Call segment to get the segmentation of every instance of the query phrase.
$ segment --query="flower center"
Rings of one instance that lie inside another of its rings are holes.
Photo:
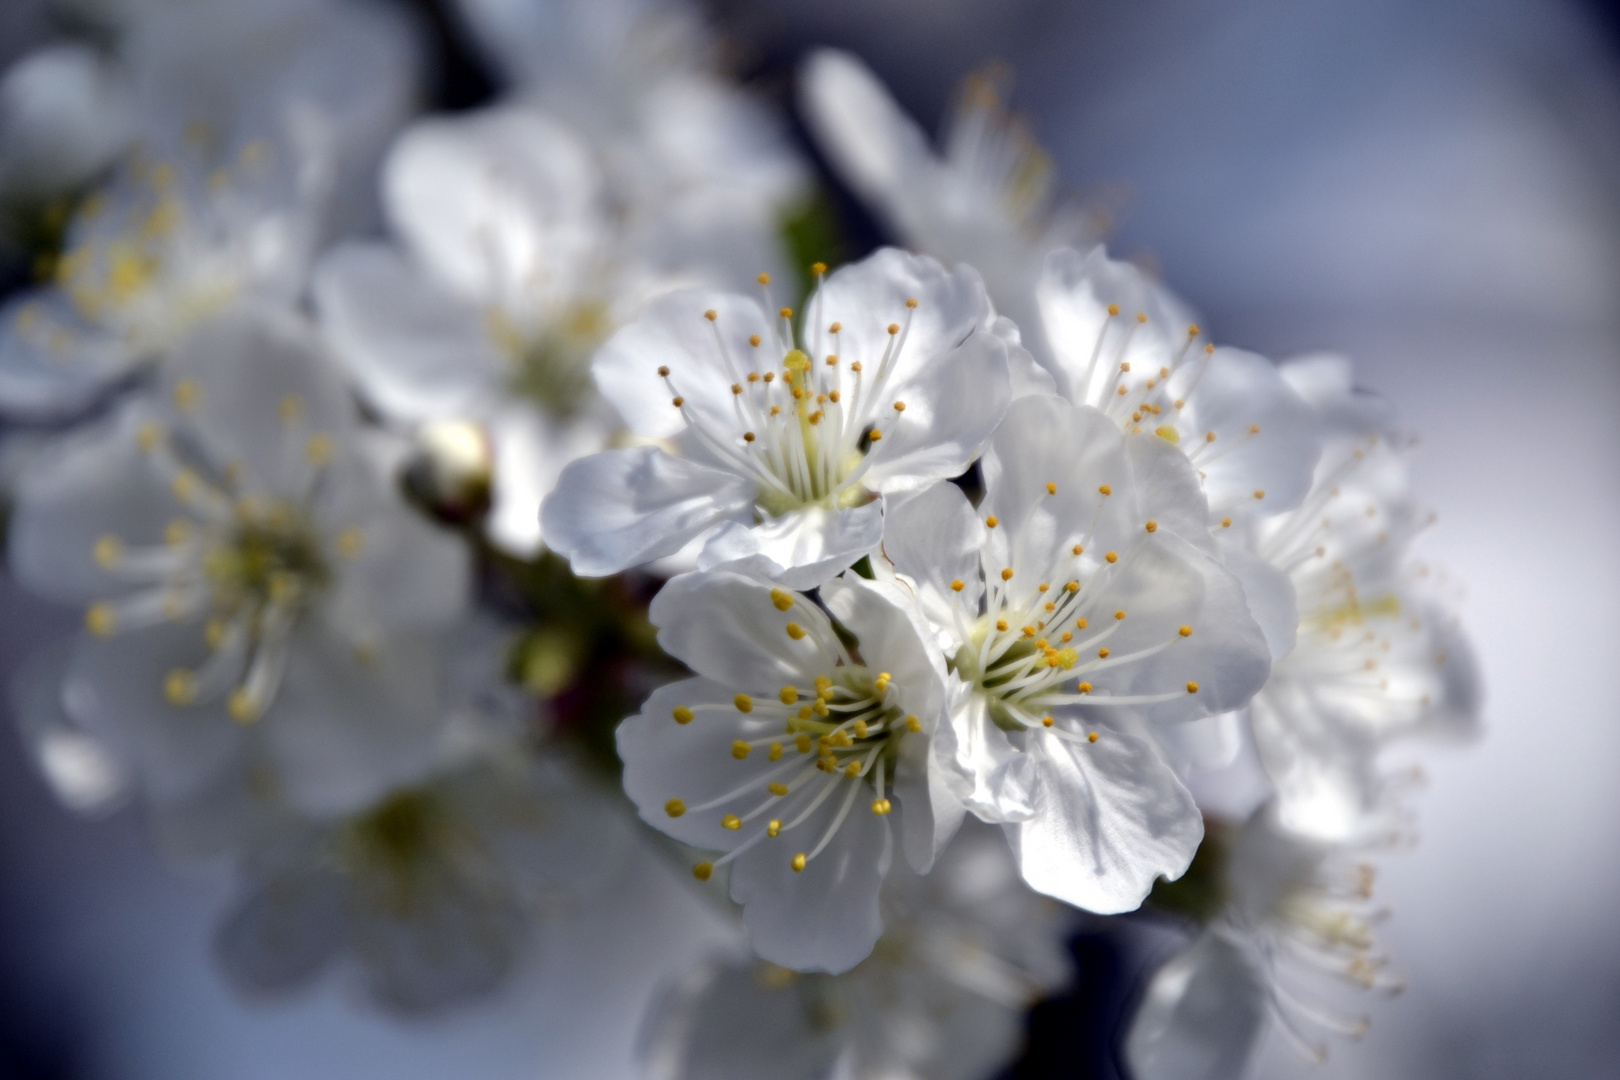
[[[867,503],[875,496],[860,482],[875,461],[897,444],[905,402],[889,399],[888,388],[904,348],[916,300],[907,300],[903,321],[887,323],[888,342],[875,371],[867,371],[860,361],[843,362],[838,353],[842,322],[825,322],[819,287],[811,299],[810,330],[802,343],[795,337],[792,309],[782,308],[769,340],[758,334],[749,336],[749,355],[734,357],[719,328],[719,313],[712,309],[702,313],[713,329],[719,363],[709,369],[730,379],[731,414],[727,416],[695,408],[681,392],[681,375],[661,366],[657,371],[688,426],[706,446],[758,485],[757,510],[770,517],[808,506],[847,508]],[[768,286],[769,276],[761,274],[760,283]],[[816,264],[818,278],[826,267]]]
[[[754,774],[721,796],[694,807],[675,797],[664,805],[669,816],[725,810],[719,821],[726,830],[750,833],[737,847],[715,862],[700,863],[694,870],[700,880],[758,843],[795,832],[831,798],[842,795],[838,811],[815,845],[799,850],[788,861],[799,872],[829,845],[863,792],[871,796],[870,811],[882,817],[893,809],[885,793],[904,736],[921,730],[921,720],[901,709],[891,675],[872,671],[847,651],[818,612],[786,624],[786,633],[797,640],[812,634],[841,661],[806,685],[789,684],[762,693],[757,687],[735,695],[731,704],[676,707],[673,719],[682,726],[705,715],[745,715],[743,738],[733,741],[726,752],[739,763],[761,753],[773,767]],[[807,599],[776,588],[771,595],[778,609],[791,615],[795,607],[809,606]]]
[[[491,309],[486,318],[486,331],[509,364],[509,385],[513,394],[530,400],[556,420],[566,420],[576,415],[591,398],[592,384],[589,361],[594,351],[612,328],[610,313],[601,301],[587,300],[571,303],[560,314],[541,323],[538,329],[525,329],[501,308]]]
[[[239,493],[241,468],[233,463],[214,471],[187,463],[162,427],[150,423],[137,432],[137,444],[155,473],[166,480],[181,513],[167,524],[162,544],[134,547],[112,533],[98,538],[92,556],[105,573],[134,587],[119,600],[94,603],[85,615],[88,629],[99,636],[204,615],[203,640],[211,653],[197,669],[175,668],[164,677],[163,694],[172,705],[189,706],[226,697],[230,716],[244,723],[257,719],[273,701],[285,667],[289,641],[302,616],[332,585],[338,561],[355,557],[364,549],[365,535],[354,526],[326,534],[309,509],[334,450],[330,435],[305,431],[302,401],[289,396],[277,406],[286,437],[303,454],[285,456],[300,463],[301,476],[289,494],[271,497]],[[195,408],[202,389],[190,379],[176,385],[175,399],[183,413]]]
[[[1052,710],[1074,705],[1111,706],[1154,704],[1198,692],[1195,681],[1165,693],[1113,694],[1105,687],[1110,675],[1147,660],[1192,634],[1192,627],[1184,624],[1169,639],[1120,655],[1106,643],[1124,627],[1130,612],[1107,601],[1111,590],[1158,527],[1156,522],[1146,522],[1142,539],[1125,552],[1107,551],[1099,555],[1088,550],[1096,520],[1085,534],[1055,553],[1047,579],[1032,586],[1015,580],[1013,568],[992,565],[989,545],[980,548],[979,573],[985,585],[981,611],[974,615],[957,608],[959,647],[949,659],[950,668],[983,695],[991,721],[1005,730],[1056,729]],[[985,528],[993,530],[1001,524],[994,515],[985,518]],[[1112,494],[1109,484],[1098,489],[1105,498]],[[966,584],[957,580],[951,588],[960,593]],[[1056,485],[1048,482],[1045,493],[1055,495]]]
[[[452,835],[446,807],[430,791],[411,790],[394,793],[366,813],[347,823],[336,840],[336,857],[339,865],[379,907],[397,917],[408,917],[416,907],[425,887]]]

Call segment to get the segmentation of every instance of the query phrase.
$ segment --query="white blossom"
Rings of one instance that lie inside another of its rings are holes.
[[[1203,830],[1194,801],[1143,735],[1241,705],[1264,681],[1270,656],[1236,580],[1213,555],[1197,481],[1184,458],[1162,439],[1128,439],[1104,414],[1047,395],[1016,400],[982,458],[986,495],[976,511],[955,485],[939,484],[890,508],[879,564],[914,591],[954,676],[945,741],[962,776],[968,808],[985,820],[1004,823],[1030,886],[1090,910],[1110,913],[1136,908],[1159,874],[1174,879],[1187,867]]]
[[[63,681],[62,702],[71,719],[136,771],[148,800],[182,801],[263,762],[291,804],[318,812],[351,806],[416,773],[438,739],[437,642],[467,602],[466,551],[407,511],[356,425],[350,400],[308,329],[291,315],[245,308],[194,333],[167,368],[159,392],[132,400],[106,422],[71,434],[34,464],[18,483],[9,545],[10,567],[23,585],[53,600],[88,604],[86,621]]]
[[[298,293],[317,232],[317,209],[327,181],[321,166],[262,140],[217,148],[192,139],[171,156],[134,155],[111,183],[79,204],[49,284],[20,294],[0,309],[0,413],[28,418],[56,418],[79,413],[128,373],[165,355],[194,327],[232,302],[288,303]]]
[[[416,1015],[465,1002],[494,992],[528,955],[548,916],[594,899],[577,888],[580,876],[601,882],[600,870],[622,855],[627,835],[606,803],[554,763],[529,760],[525,751],[512,747],[475,757],[422,782],[388,792],[371,805],[338,819],[287,818],[266,829],[241,853],[239,898],[218,929],[214,948],[229,980],[245,993],[264,994],[296,990],[336,963],[353,965],[368,996],[390,1010]]]
[[[1214,346],[1178,299],[1135,267],[1109,259],[1100,245],[1084,254],[1068,248],[1050,253],[1036,293],[1046,350],[1040,358],[1056,377],[1059,393],[1074,403],[1095,406],[1133,436],[1151,434],[1181,449],[1196,469],[1209,506],[1210,526],[1230,529],[1233,519],[1269,515],[1297,505],[1308,487],[1321,448],[1314,415],[1268,359],[1242,350]]]
[[[1077,208],[1060,199],[1052,163],[1022,124],[1008,116],[992,79],[985,75],[970,76],[946,124],[937,153],[920,127],[906,115],[873,72],[851,53],[821,48],[804,61],[800,76],[800,98],[808,125],[839,175],[904,245],[949,263],[965,260],[981,271],[997,308],[1012,317],[1027,336],[1041,333],[1033,298],[1044,257],[1057,248],[1082,243],[1093,235],[1096,226]]]
[[[803,974],[754,960],[716,960],[680,979],[655,999],[643,1027],[642,1054],[651,1080],[749,1080],[763,1076],[791,1075],[813,1080],[980,1080],[1005,1064],[1021,1043],[1024,1010],[1042,993],[1057,989],[1069,973],[1064,939],[1073,911],[1023,888],[1002,841],[983,825],[963,829],[927,876],[897,865],[884,886],[885,931],[870,957],[842,975]]]
[[[942,700],[942,673],[920,636],[916,616],[891,586],[838,577],[820,590],[826,612],[810,599],[743,570],[723,569],[685,574],[668,582],[649,611],[664,649],[696,671],[698,676],[660,688],[617,732],[625,789],[648,823],[688,845],[724,853],[695,867],[700,881],[730,865],[730,895],[742,905],[753,950],[771,962],[799,970],[844,971],[864,959],[883,930],[878,894],[891,862],[890,810],[900,810],[902,852],[916,871],[926,871],[961,819],[961,807],[941,786],[931,741]],[[828,613],[859,643],[846,645]]]
[[[515,98],[559,117],[587,140],[607,182],[616,216],[628,239],[663,271],[693,273],[715,284],[762,271],[784,270],[777,232],[808,196],[809,173],[791,145],[781,118],[725,76],[718,61],[720,46],[692,5],[662,0],[460,0],[458,6],[474,36],[512,83]]]
[[[1403,981],[1385,971],[1388,962],[1374,939],[1374,927],[1384,914],[1371,900],[1375,869],[1364,861],[1352,861],[1356,851],[1301,840],[1280,827],[1269,810],[1263,809],[1217,851],[1216,888],[1223,902],[1204,930],[1158,969],[1150,979],[1124,1038],[1123,1054],[1136,1080],[1221,1080],[1242,1075],[1270,1022],[1316,1061],[1327,1055],[1326,1034],[1357,1038],[1367,1030],[1367,1019],[1338,1017],[1312,1000],[1325,992],[1322,975],[1366,989],[1397,992]]]
[[[1339,358],[1323,357],[1289,363],[1282,373],[1313,405],[1328,443],[1309,493],[1296,511],[1258,523],[1250,541],[1254,553],[1287,576],[1298,607],[1298,625],[1266,685],[1249,706],[1255,742],[1276,794],[1278,818],[1288,829],[1323,841],[1346,842],[1387,827],[1379,809],[1387,804],[1379,755],[1391,742],[1413,736],[1461,739],[1476,731],[1480,692],[1472,651],[1427,564],[1411,551],[1411,541],[1431,520],[1411,495],[1403,439],[1382,402],[1352,390],[1350,365]]]
[[[790,587],[811,587],[847,567],[876,545],[883,529],[883,496],[963,472],[1003,415],[1009,395],[1008,347],[991,327],[993,316],[977,276],[965,266],[949,272],[932,260],[887,248],[826,278],[811,296],[796,335],[790,308],[773,315],[747,296],[688,290],[662,297],[606,344],[593,361],[597,383],[637,436],[666,442],[595,454],[568,467],[541,513],[547,544],[568,557],[576,573],[592,576],[614,573],[675,552],[707,535],[700,567],[754,556]]]
[[[566,126],[536,110],[506,106],[467,115],[419,121],[401,137],[383,168],[384,210],[401,245],[354,241],[329,253],[318,269],[313,289],[323,326],[364,397],[387,418],[419,433],[430,455],[437,441],[432,425],[474,424],[488,445],[492,505],[487,527],[494,542],[517,555],[534,555],[540,547],[539,506],[565,463],[603,447],[619,421],[590,385],[589,356],[632,310],[651,282],[611,222],[601,175],[585,143]]]

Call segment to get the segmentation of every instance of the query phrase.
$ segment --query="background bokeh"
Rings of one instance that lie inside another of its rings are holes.
[[[1011,68],[1014,106],[1028,117],[1068,186],[1111,213],[1114,251],[1154,262],[1220,339],[1280,357],[1326,349],[1354,355],[1363,385],[1389,396],[1423,437],[1416,482],[1440,514],[1426,548],[1467,594],[1462,613],[1478,649],[1487,687],[1484,742],[1427,755],[1418,847],[1386,857],[1379,891],[1393,913],[1381,933],[1411,985],[1401,997],[1372,1004],[1373,1032],[1316,1069],[1275,1038],[1260,1062],[1263,1077],[1608,1078],[1620,1054],[1620,725],[1620,83],[1615,19],[1603,7],[1553,0],[1369,0],[1089,3],[1048,0],[725,0],[710,5],[743,73],[789,102],[794,62],[818,43],[860,52],[931,127],[963,74],[992,59]],[[635,1018],[653,981],[727,936],[726,928],[651,856],[621,870],[629,911],[557,938],[538,962],[570,977],[522,983],[495,1002],[410,1028],[364,1010],[332,984],[295,1002],[261,1006],[233,999],[209,967],[206,929],[227,898],[224,880],[179,876],[151,855],[131,814],[83,823],[54,806],[7,725],[0,732],[0,1076],[228,1080],[281,1077],[631,1077]],[[437,34],[442,106],[471,105],[490,87],[439,8],[407,3]],[[0,582],[0,669],[77,619],[26,599]],[[49,30],[33,4],[9,0],[0,5],[0,63]],[[870,225],[844,204],[852,236],[870,237]],[[1105,1052],[1078,1066],[1108,1074]],[[1050,1074],[1032,1058],[1022,1075]]]

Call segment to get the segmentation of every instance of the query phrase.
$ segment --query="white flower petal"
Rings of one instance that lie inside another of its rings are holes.
[[[556,487],[541,507],[542,530],[548,545],[569,559],[575,572],[584,576],[604,576],[676,552],[691,539],[717,523],[745,514],[754,501],[754,485],[730,472],[671,455],[651,446],[608,451],[575,461],[563,470]]]
[[[1001,823],[1027,821],[1040,810],[1042,776],[1036,758],[989,719],[984,696],[958,680],[951,688],[950,718],[955,751],[955,769],[968,780],[968,787],[959,789],[964,805],[982,820]]]
[[[722,569],[683,575],[668,582],[651,603],[649,617],[659,629],[659,643],[665,650],[698,673],[739,691],[772,693],[784,685],[806,686],[834,667],[838,659],[837,644],[825,614],[808,599],[775,587],[769,580],[732,570]],[[796,640],[786,630],[790,624],[806,632]],[[776,607],[776,600],[792,604],[784,610]]]
[[[1093,912],[1107,915],[1137,908],[1160,875],[1174,881],[1186,870],[1203,836],[1202,819],[1192,797],[1146,742],[1118,731],[1097,726],[1098,741],[1078,743],[1049,735],[1035,736],[1042,777],[1039,812],[1028,820],[1006,828],[1025,881],[1034,889]]]
[[[1243,1075],[1265,1025],[1270,991],[1267,980],[1249,956],[1218,934],[1205,933],[1162,965],[1149,982],[1125,1038],[1123,1052],[1134,1080],[1220,1080]]]
[[[344,879],[321,860],[310,858],[302,850],[278,854],[286,866],[256,868],[251,885],[216,931],[213,946],[215,955],[227,979],[239,990],[259,994],[290,990],[309,982],[337,953],[344,943],[350,897]]]
[[[95,562],[94,549],[101,536],[114,535],[130,546],[162,544],[165,526],[177,509],[165,485],[137,449],[137,432],[152,414],[138,406],[121,409],[112,419],[71,433],[43,451],[18,478],[8,540],[9,569],[28,590],[51,599],[78,604],[94,602],[126,587]]]
[[[307,813],[353,812],[397,785],[418,780],[436,761],[443,708],[439,698],[439,638],[397,635],[360,655],[350,641],[312,626],[304,629],[292,642],[285,677],[272,707],[253,724],[274,764],[284,798]]]
[[[817,587],[874,549],[882,537],[884,527],[882,506],[876,501],[849,510],[814,507],[792,510],[758,525],[747,526],[735,521],[727,524],[712,536],[699,557],[699,569],[709,569],[731,562],[749,560],[772,578],[793,589],[809,589]]]
[[[471,305],[446,294],[391,247],[373,243],[351,242],[329,252],[317,267],[311,287],[323,332],[364,398],[385,415],[398,421],[482,415],[503,374],[502,361],[486,331],[484,315]]]
[[[795,853],[808,853],[837,819],[846,798],[841,790],[831,797],[793,832],[763,841],[735,860],[729,889],[733,900],[744,905],[744,921],[754,951],[766,960],[797,970],[839,973],[850,969],[868,956],[884,929],[878,894],[892,857],[892,839],[888,821],[856,804],[826,846],[798,872],[791,867]],[[857,804],[865,797],[857,792]]]
[[[1183,365],[1171,379],[1167,393],[1187,402],[1174,421],[1191,446],[1212,431],[1217,437],[1209,462],[1199,464],[1212,515],[1217,516],[1246,505],[1268,514],[1295,507],[1306,494],[1321,451],[1321,439],[1314,414],[1268,359],[1236,349],[1218,348],[1203,365]],[[1263,504],[1256,504],[1253,494],[1257,490],[1266,492]]]
[[[0,308],[0,413],[24,420],[59,420],[85,411],[117,380],[132,371],[145,357],[99,327],[87,324],[60,290],[42,290],[24,294]]]
[[[756,302],[747,297],[712,290],[690,289],[666,294],[649,302],[634,321],[621,328],[598,350],[591,363],[596,385],[635,434],[649,438],[670,438],[687,430],[681,411],[672,405],[672,394],[681,395],[689,409],[715,429],[729,431],[738,426],[732,386],[743,382],[749,372],[780,378],[784,350],[775,325]],[[715,311],[715,320],[706,318],[707,311]],[[668,367],[667,381],[658,370]]]
[[[917,588],[917,601],[945,638],[955,639],[955,612],[960,610],[975,618],[984,589],[977,562],[983,527],[967,498],[954,483],[940,482],[919,491],[886,497],[882,558],[873,558],[875,569],[890,567],[908,576]],[[960,591],[953,587],[956,582],[962,582]]]
[[[558,290],[573,288],[572,274],[587,261],[600,230],[598,202],[601,180],[587,147],[567,128],[533,108],[502,107],[446,118],[420,120],[401,137],[385,164],[382,179],[385,204],[391,224],[424,265],[467,298],[492,300],[518,284]]]
[[[800,99],[818,144],[831,159],[838,175],[862,198],[892,213],[891,204],[910,195],[906,185],[934,160],[925,134],[896,104],[886,88],[862,62],[846,52],[819,48],[803,62],[800,72]]]

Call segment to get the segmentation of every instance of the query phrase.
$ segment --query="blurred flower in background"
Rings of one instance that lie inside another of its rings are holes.
[[[1614,574],[1585,537],[1617,523],[1620,462],[1602,419],[1620,396],[1613,335],[1616,82],[1601,14],[1572,5],[1185,6],[529,0],[41,0],[0,13],[0,471],[6,561],[0,647],[15,733],[3,773],[0,1071],[27,1076],[488,1075],[879,1080],[917,1078],[1602,1075],[1615,1050],[1614,823]]]

